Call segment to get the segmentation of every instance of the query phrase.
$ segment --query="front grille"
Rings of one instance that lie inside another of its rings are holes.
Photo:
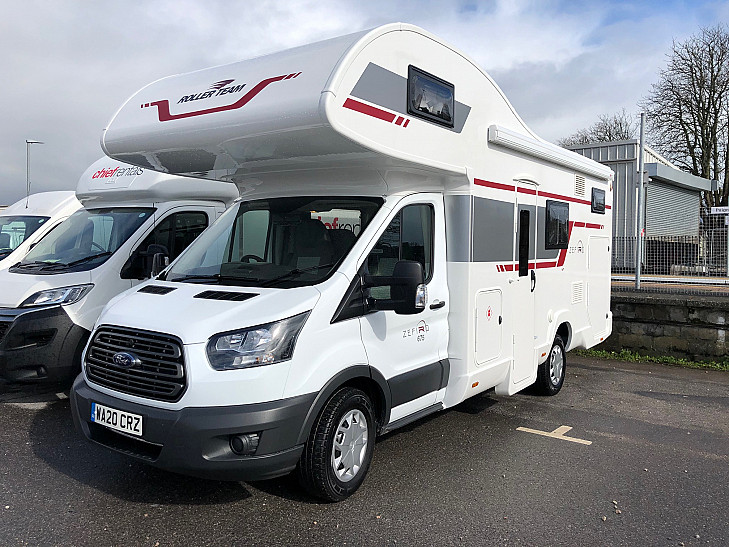
[[[121,392],[137,396],[163,401],[174,402],[180,399],[186,387],[186,377],[184,373],[184,359],[181,342],[176,338],[169,335],[121,327],[102,326],[96,331],[86,353],[86,373],[89,380],[99,385]],[[139,360],[129,366],[124,366],[115,361],[114,356],[119,353],[128,353]]]
[[[0,322],[0,342],[1,342],[9,328],[11,324],[10,322]]]

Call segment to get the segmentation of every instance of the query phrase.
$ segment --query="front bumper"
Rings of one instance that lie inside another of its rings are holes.
[[[80,368],[81,353],[90,333],[73,322],[61,305],[42,308],[0,308],[0,378],[9,382],[69,382]]]
[[[78,375],[71,390],[71,405],[74,422],[77,428],[87,439],[160,468],[188,475],[217,480],[263,480],[283,475],[295,469],[304,446],[296,444],[316,394],[310,394],[271,402],[221,407],[192,407],[179,410],[170,410],[134,403],[104,394],[88,385],[83,375]],[[112,408],[143,416],[143,438],[134,437],[109,429],[90,420],[92,401]],[[256,453],[251,456],[239,456],[230,449],[230,435],[260,433],[260,440]]]

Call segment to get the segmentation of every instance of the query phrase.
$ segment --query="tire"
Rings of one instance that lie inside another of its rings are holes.
[[[313,425],[297,468],[300,483],[308,493],[315,497],[332,502],[344,500],[355,492],[362,483],[372,460],[376,433],[376,423],[373,407],[368,395],[359,389],[344,387],[335,393],[326,404]]]
[[[565,379],[566,372],[566,353],[564,343],[561,337],[556,336],[548,356],[547,360],[538,367],[537,375],[537,379],[534,385],[536,392],[541,395],[552,396],[557,394],[561,389]]]

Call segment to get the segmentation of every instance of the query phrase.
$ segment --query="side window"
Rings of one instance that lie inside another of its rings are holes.
[[[605,214],[605,191],[601,189],[594,188],[592,189],[591,210],[592,213]]]
[[[149,246],[154,244],[164,246],[168,251],[171,262],[208,226],[208,216],[203,212],[186,211],[170,215],[160,222],[136,249],[122,270],[121,277],[125,279],[143,279],[146,274],[146,253]]]
[[[420,262],[423,267],[425,283],[431,280],[433,265],[433,237],[434,211],[430,205],[421,204],[407,206],[400,210],[375,245],[367,259],[367,268],[371,276],[391,276],[396,263],[400,260],[412,260]],[[371,289],[372,296],[376,298],[389,298],[389,287],[376,287]]]
[[[545,246],[546,249],[565,249],[568,247],[569,233],[569,203],[547,200],[546,205],[546,222],[545,233],[546,237]]]
[[[270,212],[267,210],[257,210],[249,210],[237,217],[232,234],[232,244],[230,250],[229,262],[239,262],[245,256],[254,256],[264,260],[266,259],[266,246],[268,239]]]

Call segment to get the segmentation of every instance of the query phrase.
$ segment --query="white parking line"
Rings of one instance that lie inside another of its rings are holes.
[[[565,436],[565,434],[572,429],[572,427],[563,425],[550,432],[543,431],[522,427],[516,427],[517,430],[553,438],[577,443],[587,445],[591,445],[592,441],[583,440],[578,438]]]

